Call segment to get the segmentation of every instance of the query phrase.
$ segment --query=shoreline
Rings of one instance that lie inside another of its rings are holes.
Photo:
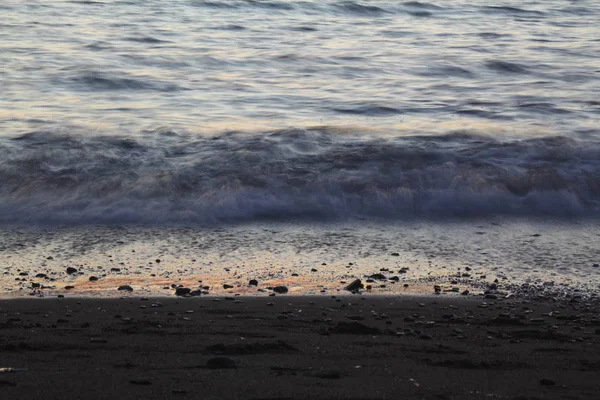
[[[598,298],[574,300],[492,299],[456,296],[301,296],[279,295],[262,297],[251,296],[174,298],[25,298],[0,300],[0,367],[14,368],[14,372],[0,372],[0,394],[3,399],[34,398],[64,398],[75,394],[87,399],[121,398],[126,399],[182,398],[231,399],[378,399],[406,398],[425,399],[593,399],[600,388],[597,376],[600,366],[600,302]]]

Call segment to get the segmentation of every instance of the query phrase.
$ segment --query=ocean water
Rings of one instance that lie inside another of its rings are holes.
[[[246,258],[273,252],[278,246],[263,248],[261,243],[287,243],[286,263],[315,264],[325,256],[314,248],[320,237],[338,259],[346,252],[368,264],[387,265],[389,252],[401,247],[404,263],[435,254],[433,243],[440,243],[440,264],[503,266],[526,278],[535,268],[582,283],[598,278],[593,263],[599,262],[600,164],[600,3],[592,0],[499,1],[477,0],[392,1],[388,0],[108,0],[104,1],[6,0],[0,4],[0,218],[3,258],[14,270],[41,264],[53,248],[63,249],[72,232],[117,243],[113,248],[94,247],[94,261],[123,247],[119,229],[109,241],[99,226],[154,232],[163,239],[146,239],[147,256],[152,259],[153,240],[165,241],[164,235],[210,237],[212,243],[197,250],[221,266],[234,261],[223,243],[242,224],[264,240],[240,242],[235,248],[251,246]],[[259,232],[284,220],[286,241]],[[333,240],[327,232],[338,224],[352,231],[351,239]],[[526,240],[515,231],[550,236],[542,247]],[[92,253],[65,251],[63,263],[79,262]],[[480,242],[481,226],[497,231],[497,241]],[[197,258],[191,245],[183,249],[186,264]],[[387,232],[383,248],[372,224]],[[196,233],[168,229],[187,226]],[[364,241],[355,252],[348,250],[359,240]],[[124,263],[142,262],[130,257]]]

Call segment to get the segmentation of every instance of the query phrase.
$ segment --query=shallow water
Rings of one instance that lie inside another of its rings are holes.
[[[332,223],[269,223],[230,225],[209,228],[187,227],[125,227],[3,228],[0,245],[5,274],[0,277],[0,291],[10,296],[61,294],[80,295],[119,296],[118,285],[131,284],[136,296],[173,295],[173,285],[182,285],[193,289],[209,285],[211,295],[266,295],[269,286],[286,285],[292,294],[327,295],[345,293],[343,288],[354,279],[366,280],[371,274],[382,273],[388,278],[396,276],[398,280],[374,280],[370,294],[396,294],[433,293],[433,284],[439,284],[452,295],[469,289],[473,294],[482,293],[495,279],[504,294],[517,291],[520,284],[527,283],[558,294],[580,290],[594,292],[600,290],[600,249],[597,245],[600,235],[598,224],[582,221],[564,222],[499,219],[475,224],[457,220],[445,223],[416,221],[399,224],[381,221]],[[66,274],[66,267],[76,267],[78,274]],[[259,281],[258,288],[247,284],[252,278]],[[41,290],[32,288],[32,282],[39,283]],[[231,289],[224,290],[223,284],[232,285]],[[100,280],[91,282],[91,275]]]

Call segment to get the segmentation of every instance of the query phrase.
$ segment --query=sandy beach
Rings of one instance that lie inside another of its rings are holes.
[[[518,299],[490,299],[444,295],[424,297],[351,295],[338,297],[277,295],[261,297],[125,298],[102,299],[76,298],[14,299],[0,301],[0,368],[0,398],[5,399],[58,399],[75,398],[98,399],[399,399],[594,399],[600,389],[600,322],[597,297]]]

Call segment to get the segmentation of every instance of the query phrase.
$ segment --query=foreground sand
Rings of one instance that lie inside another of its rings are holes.
[[[590,300],[488,300],[447,296],[427,297],[385,297],[356,295],[343,297],[242,297],[228,298],[20,299],[0,301],[0,367],[12,367],[14,371],[0,372],[0,399],[19,399],[403,399],[596,399],[600,390],[600,323],[597,302]]]

